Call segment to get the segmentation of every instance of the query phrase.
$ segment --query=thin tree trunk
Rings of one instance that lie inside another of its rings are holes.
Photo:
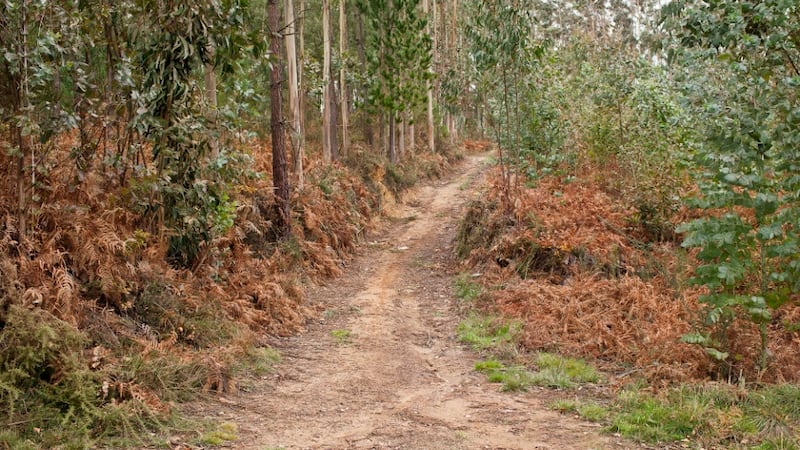
[[[367,65],[365,45],[366,36],[365,35],[363,15],[357,14],[357,18],[356,22],[358,39],[358,53],[363,73],[367,73]],[[368,146],[374,148],[375,144],[374,132],[370,115],[362,111],[361,118],[361,124],[365,140]]]
[[[323,110],[323,122],[322,126],[323,138],[323,160],[327,163],[331,163],[333,155],[331,129],[332,125],[331,96],[331,50],[330,27],[330,0],[322,0],[323,16]]]
[[[380,114],[379,123],[379,131],[378,142],[376,142],[376,152],[382,154],[383,150],[388,149],[388,133],[387,118],[388,114]]]
[[[398,158],[397,157],[395,142],[395,125],[396,121],[394,112],[389,112],[389,130],[388,134],[389,142],[388,146],[389,150],[389,158],[391,163],[396,163]]]
[[[299,93],[299,81],[295,29],[295,16],[293,0],[285,0],[284,6],[286,13],[286,22],[287,22],[285,39],[287,60],[289,105],[291,120],[290,134],[291,140],[292,171],[298,188],[302,189],[304,184],[303,167],[303,153],[301,133],[301,107]]]
[[[336,100],[338,97],[336,94],[336,90],[333,72],[331,72],[331,76],[329,77],[330,101],[329,109],[330,113],[330,129],[331,151],[331,161],[339,161],[340,159],[339,147],[337,134],[338,114],[339,109]]]
[[[279,31],[281,26],[278,0],[268,0],[268,13],[270,33],[270,50],[276,59],[273,63],[270,73],[270,95],[273,183],[275,194],[277,210],[277,219],[276,228],[280,239],[288,239],[291,235],[290,196],[287,169],[285,142],[285,133],[283,128],[282,95],[281,79],[283,75],[283,63],[280,48],[282,37]]]
[[[208,46],[209,58],[209,62],[204,65],[204,95],[205,105],[207,109],[205,116],[212,128],[216,124],[218,107],[217,98],[217,84],[216,75],[213,62],[215,51],[213,44],[209,43]],[[210,156],[212,160],[219,158],[219,144],[215,138],[210,141],[211,152]]]
[[[17,163],[18,225],[18,231],[21,239],[27,235],[27,205],[25,167],[25,156],[28,150],[27,146],[28,140],[24,133],[21,125],[17,125],[16,130],[19,152]],[[21,4],[21,20],[19,62],[18,108],[20,109],[19,114],[27,114],[28,92],[28,50],[27,43],[28,31],[27,24],[28,20],[27,13],[29,2],[28,0],[23,0]],[[33,165],[35,163],[31,157],[32,172],[35,172]]]
[[[297,72],[298,78],[298,100],[300,123],[298,134],[299,146],[300,152],[298,156],[299,164],[299,171],[300,177],[298,180],[298,187],[302,189],[304,184],[303,165],[303,161],[305,154],[305,135],[306,113],[306,96],[304,70],[305,54],[305,41],[304,37],[305,25],[305,0],[300,0],[299,5],[299,9],[301,13],[298,19],[298,48],[299,52],[298,57],[298,68]]]
[[[428,79],[427,84],[427,118],[428,136],[427,143],[428,147],[431,152],[435,151],[435,135],[434,112],[434,102],[433,81]],[[435,17],[430,7],[430,2],[433,0],[424,0],[423,5],[424,14],[428,18],[427,31],[433,42],[434,36],[433,29],[435,25],[434,21]],[[433,75],[434,71],[434,61],[432,57],[431,62],[431,67],[428,69]],[[435,56],[436,49],[434,44],[432,47],[432,52]]]
[[[340,98],[341,114],[340,114],[342,130],[341,149],[341,154],[346,155],[350,146],[349,127],[349,108],[348,95],[346,80],[346,64],[347,38],[346,7],[346,0],[340,0],[339,21],[339,38],[340,60]]]
[[[416,135],[415,124],[411,123],[408,128],[409,137],[408,142],[409,140],[408,144],[409,150],[413,151],[415,149],[416,145]]]
[[[405,157],[406,149],[406,139],[405,141],[406,136],[405,132],[406,124],[404,117],[402,117],[399,126],[399,149],[398,154],[399,158]],[[405,116],[405,112],[401,115]]]

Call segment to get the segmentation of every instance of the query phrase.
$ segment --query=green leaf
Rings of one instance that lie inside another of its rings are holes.
[[[724,361],[728,359],[729,355],[729,353],[720,351],[720,350],[710,347],[706,347],[705,346],[704,351],[715,359],[719,361]]]

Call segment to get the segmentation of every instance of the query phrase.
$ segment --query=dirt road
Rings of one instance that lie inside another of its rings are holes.
[[[418,189],[392,213],[395,223],[349,265],[346,275],[310,292],[308,301],[325,309],[319,321],[311,325],[307,333],[275,343],[283,358],[276,372],[254,386],[251,391],[227,398],[208,409],[219,420],[237,423],[239,438],[232,448],[253,449],[585,449],[617,447],[593,425],[547,410],[537,393],[504,393],[472,369],[478,356],[455,341],[455,329],[458,322],[451,289],[454,272],[452,244],[456,224],[466,200],[479,194],[485,163],[482,157],[469,157],[453,177]]]

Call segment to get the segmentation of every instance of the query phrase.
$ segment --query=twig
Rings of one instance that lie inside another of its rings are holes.
[[[612,231],[620,235],[627,240],[632,244],[637,247],[645,247],[648,245],[644,242],[628,236],[626,232],[603,218],[598,216],[598,220],[604,225]]]

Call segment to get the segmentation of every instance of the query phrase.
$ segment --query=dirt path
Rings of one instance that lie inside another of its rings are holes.
[[[393,213],[396,223],[379,240],[367,246],[348,268],[345,276],[309,293],[309,301],[326,309],[319,321],[311,325],[307,333],[275,343],[284,358],[277,371],[245,393],[225,399],[198,412],[215,415],[215,419],[237,423],[240,439],[231,447],[245,449],[574,449],[612,448],[612,440],[600,435],[596,426],[547,410],[536,392],[505,394],[472,369],[477,356],[455,341],[456,315],[451,287],[453,277],[452,240],[465,201],[476,195],[485,163],[481,157],[469,157],[456,176],[419,189]]]

